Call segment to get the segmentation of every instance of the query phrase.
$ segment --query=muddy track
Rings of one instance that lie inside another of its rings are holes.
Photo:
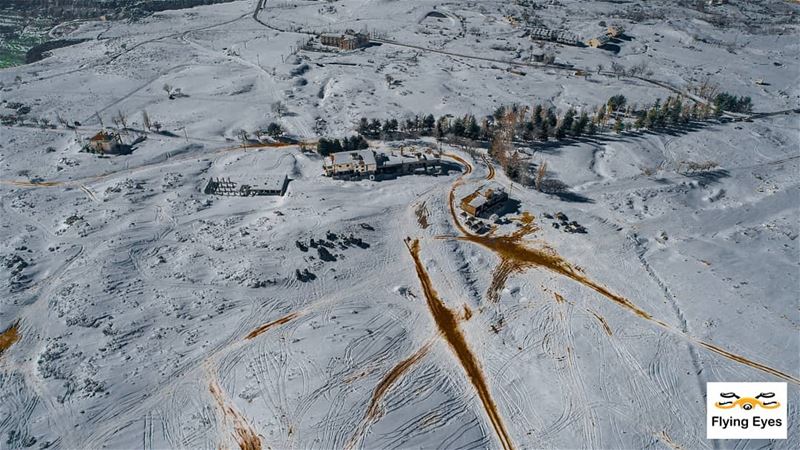
[[[381,413],[380,405],[387,392],[394,386],[397,381],[421,360],[430,350],[433,341],[429,341],[416,351],[393,367],[380,381],[373,392],[369,406],[361,423],[358,428],[344,448],[349,450],[356,446],[363,438],[367,427],[378,418]]]
[[[230,423],[233,429],[232,434],[235,440],[239,446],[240,450],[261,450],[263,445],[259,436],[241,413],[234,408],[226,399],[224,392],[216,380],[212,378],[209,384],[209,390],[215,401],[225,423]]]
[[[9,327],[0,334],[0,357],[7,350],[16,342],[20,339],[20,335],[18,329],[19,322],[16,322]]]
[[[406,240],[406,244],[414,262],[416,271],[429,308],[440,334],[447,342],[460,363],[470,381],[473,385],[502,446],[506,450],[513,450],[513,444],[505,427],[493,399],[484,375],[479,363],[470,348],[459,326],[458,314],[449,309],[440,298],[435,290],[419,255],[420,249],[418,240],[410,241]]]
[[[494,280],[487,295],[495,298],[510,274],[523,272],[531,268],[543,268],[571,279],[587,287],[639,317],[706,349],[726,358],[800,386],[800,378],[725,350],[716,345],[705,342],[691,336],[685,330],[677,329],[658,319],[629,300],[592,280],[559,255],[555,250],[548,248],[530,248],[524,240],[525,235],[536,230],[532,220],[523,220],[524,226],[512,234],[503,236],[485,235],[477,235],[470,232],[461,224],[456,213],[455,190],[464,182],[463,177],[471,172],[471,165],[457,155],[446,155],[467,165],[468,169],[452,185],[449,194],[449,207],[454,226],[462,234],[457,240],[472,242],[489,250],[499,258],[500,262],[493,275]]]

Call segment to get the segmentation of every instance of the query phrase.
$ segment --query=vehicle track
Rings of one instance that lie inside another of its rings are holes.
[[[441,335],[448,343],[477,392],[486,413],[494,429],[502,447],[506,450],[513,450],[513,444],[495,404],[481,368],[470,348],[458,324],[459,320],[456,314],[451,311],[438,296],[426,271],[419,254],[420,250],[419,241],[408,239],[406,244],[414,262],[417,274],[423,289],[429,308]]]
[[[576,281],[637,316],[677,335],[691,342],[728,359],[741,363],[789,382],[800,385],[800,378],[725,350],[719,346],[702,341],[656,318],[627,299],[592,280],[565,260],[552,249],[548,248],[538,249],[529,247],[522,239],[531,229],[521,229],[510,235],[502,236],[482,236],[471,233],[459,222],[455,207],[455,189],[463,183],[463,175],[452,184],[449,195],[449,207],[453,223],[461,235],[455,239],[474,243],[491,251],[499,258],[501,271],[498,276],[507,278],[507,274],[522,272],[531,268],[543,268]],[[505,260],[509,262],[504,266]],[[467,171],[465,175],[472,171]]]
[[[429,352],[433,342],[432,340],[428,340],[425,344],[408,357],[402,360],[391,369],[389,370],[376,387],[372,395],[369,406],[358,428],[351,438],[345,446],[346,450],[351,449],[363,440],[364,434],[369,424],[377,419],[380,413],[380,403],[385,395],[401,377],[422,359]]]

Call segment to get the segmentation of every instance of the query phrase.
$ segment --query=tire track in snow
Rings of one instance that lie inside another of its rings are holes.
[[[457,315],[447,308],[436,292],[421,260],[419,254],[419,240],[412,241],[408,239],[406,244],[411,255],[431,313],[436,323],[441,335],[448,343],[477,392],[486,413],[494,429],[502,447],[506,450],[513,449],[513,445],[501,417],[493,400],[484,375],[463,334],[459,327]]]
[[[376,420],[380,414],[380,403],[387,392],[397,381],[429,352],[433,341],[429,340],[423,346],[389,370],[376,387],[372,395],[369,406],[361,423],[345,447],[346,450],[350,450],[362,440],[365,432],[370,423]]]

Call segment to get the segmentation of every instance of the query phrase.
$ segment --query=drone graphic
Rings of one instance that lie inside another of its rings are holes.
[[[725,399],[731,399],[731,400],[716,402],[715,407],[722,409],[730,409],[738,406],[747,411],[751,410],[757,406],[766,409],[774,409],[779,407],[781,403],[774,401],[763,401],[759,399],[771,399],[776,395],[772,392],[761,393],[754,397],[741,397],[733,392],[728,392],[726,393],[720,393],[720,396]]]

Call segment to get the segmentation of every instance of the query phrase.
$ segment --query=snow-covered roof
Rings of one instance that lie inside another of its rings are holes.
[[[326,165],[355,163],[362,161],[367,165],[376,165],[375,153],[371,150],[359,150],[355,151],[350,151],[333,153],[324,160]]]
[[[285,173],[271,173],[273,174],[260,175],[249,178],[248,183],[243,183],[250,186],[251,188],[255,189],[276,190],[274,191],[282,190],[288,177]]]

